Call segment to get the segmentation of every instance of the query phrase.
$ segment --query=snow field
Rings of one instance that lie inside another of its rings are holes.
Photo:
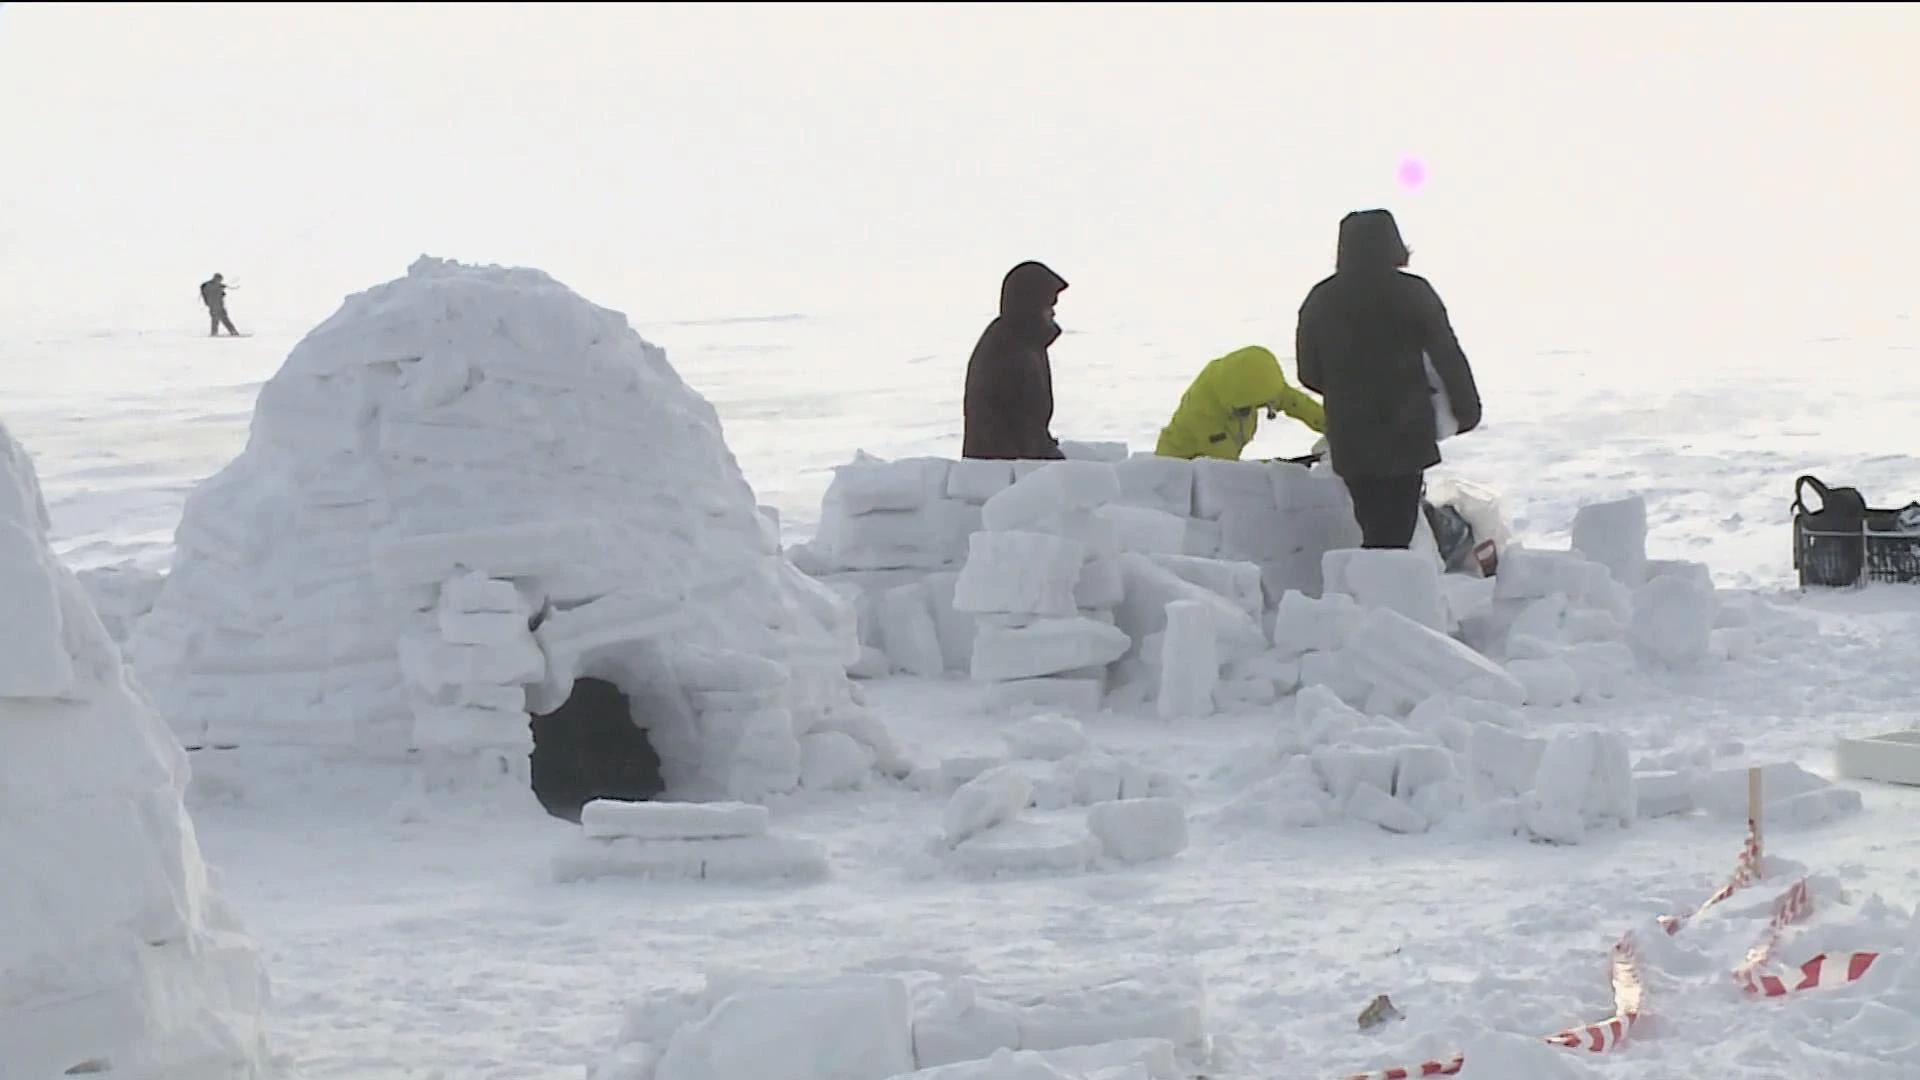
[[[1896,655],[1914,619],[1891,594],[1805,599],[1714,590],[1705,566],[1648,558],[1633,503],[1596,483],[1551,492],[1555,520],[1524,523],[1528,536],[1573,525],[1570,545],[1492,581],[1431,573],[1416,560],[1322,552],[1318,587],[1267,593],[1268,573],[1300,568],[1292,548],[1222,558],[1226,515],[1121,500],[1180,484],[1109,443],[1068,446],[1076,461],[1113,467],[1121,494],[1066,521],[987,519],[986,504],[1045,466],[1018,462],[1002,486],[959,487],[980,520],[948,538],[938,565],[805,574],[818,540],[764,563],[788,612],[715,630],[718,644],[682,617],[711,600],[746,609],[765,575],[690,579],[674,557],[624,578],[620,597],[573,592],[581,522],[596,530],[595,559],[643,532],[614,496],[643,482],[623,476],[571,499],[589,481],[533,456],[542,486],[381,452],[388,480],[436,490],[413,518],[460,525],[369,545],[366,593],[406,607],[391,638],[337,618],[381,654],[360,664],[220,672],[222,646],[334,619],[315,594],[264,631],[260,610],[295,591],[255,566],[230,591],[200,568],[169,584],[130,566],[87,573],[104,613],[154,646],[174,632],[215,718],[222,687],[234,716],[196,752],[193,796],[287,993],[266,1020],[298,1072],[317,1079],[434,1071],[504,1080],[600,1068],[620,1080],[655,1074],[678,1037],[672,1067],[691,1077],[736,1068],[894,1070],[951,1077],[1325,1077],[1467,1050],[1466,1076],[1902,1077],[1912,1068],[1911,915],[1877,899],[1905,889],[1902,792],[1834,787],[1816,775],[1824,738],[1897,726],[1911,696]],[[593,673],[673,691],[642,705],[671,763],[723,804],[654,803],[640,815],[760,809],[767,826],[631,819],[601,806],[580,829],[459,799],[413,807],[403,772],[496,787],[478,739],[414,751],[424,702],[467,716],[557,705],[571,679]],[[1815,863],[1815,916],[1775,946],[1776,973],[1821,950],[1881,949],[1865,980],[1774,1004],[1741,999],[1728,978],[1764,927],[1791,865],[1645,949],[1654,1013],[1618,1054],[1594,1058],[1541,1045],[1537,1035],[1603,1017],[1611,1005],[1603,957],[1617,933],[1693,907],[1725,878],[1744,811],[1745,765],[1769,763],[1769,847]],[[1119,659],[1042,675],[973,679],[978,626],[1108,620],[1128,641]],[[973,583],[999,611],[954,610],[978,534],[1099,549],[1008,589],[983,555]],[[841,1030],[856,1007],[898,1016],[894,990],[868,984],[817,1011],[759,990],[875,979],[907,983],[907,1060],[893,1019],[834,1065],[810,1029]],[[1139,1009],[1073,1004],[1064,1028],[1004,1018],[1102,988],[1110,965],[1134,966]],[[777,553],[780,512],[747,496],[717,515],[744,548]],[[181,631],[137,626],[150,587],[181,590],[162,606],[176,621],[196,575],[209,615]],[[1407,1018],[1361,1036],[1353,1012],[1385,990]],[[311,424],[360,447],[365,417],[339,408]],[[500,674],[527,635],[544,658],[539,678]],[[763,631],[795,609],[814,627],[766,650]],[[221,516],[203,507],[181,544],[213,544]],[[924,987],[935,980],[978,988],[947,994],[943,1024]],[[279,747],[260,728],[286,717],[297,734]],[[1183,963],[1205,973],[1203,998],[1173,974]],[[1670,492],[1646,516],[1674,530]],[[277,570],[318,567],[284,545]],[[753,971],[695,987],[717,965]],[[779,838],[779,858],[733,843]],[[836,700],[827,722],[794,701]],[[400,663],[403,633],[430,662]],[[694,516],[690,547],[714,535]]]

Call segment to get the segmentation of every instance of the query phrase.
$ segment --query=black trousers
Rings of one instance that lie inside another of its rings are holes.
[[[1348,477],[1344,482],[1350,493],[1355,518],[1362,533],[1362,547],[1374,549],[1406,549],[1410,547],[1418,525],[1424,491],[1424,477],[1420,473],[1408,476],[1380,477]]]
[[[223,306],[209,309],[211,332],[216,337],[223,326],[232,335],[239,335]]]

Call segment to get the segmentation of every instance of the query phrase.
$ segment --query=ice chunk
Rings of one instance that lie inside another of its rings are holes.
[[[1645,819],[1690,813],[1694,808],[1694,788],[1698,779],[1690,772],[1663,770],[1634,772],[1633,779],[1639,815]]]
[[[1615,581],[1630,588],[1638,588],[1646,579],[1647,508],[1643,497],[1634,496],[1616,501],[1584,505],[1576,512],[1572,527],[1572,548],[1590,560],[1607,567]]]
[[[1567,705],[1578,699],[1581,685],[1578,673],[1565,661],[1557,658],[1512,660],[1506,666],[1506,670],[1518,680],[1525,689],[1525,704],[1552,707]]]
[[[1116,503],[1100,507],[1095,513],[1112,527],[1122,551],[1149,554],[1179,554],[1184,550],[1189,519],[1155,509]]]
[[[1364,612],[1351,597],[1338,593],[1317,599],[1298,591],[1288,591],[1279,600],[1272,629],[1272,646],[1280,655],[1291,657],[1308,653],[1340,650],[1357,633],[1364,618]]]
[[[1218,682],[1220,664],[1213,614],[1205,605],[1193,600],[1179,600],[1168,604],[1165,609],[1166,628],[1162,649],[1160,684],[1156,707],[1159,717],[1169,720],[1202,717],[1212,714],[1213,694]]]
[[[938,572],[927,576],[923,583],[928,595],[929,605],[942,652],[944,667],[946,671],[965,671],[969,667],[977,624],[977,615],[959,611],[955,607],[958,578],[958,572]]]
[[[1260,565],[1249,562],[1212,559],[1179,554],[1150,554],[1151,561],[1186,581],[1228,599],[1251,617],[1260,618],[1264,606]]]
[[[1146,556],[1130,553],[1121,557],[1125,583],[1125,599],[1115,610],[1116,625],[1136,642],[1165,629],[1167,606],[1174,601],[1189,600],[1202,603],[1214,627],[1220,662],[1225,665],[1266,651],[1266,640],[1259,624],[1224,597],[1184,581]]]
[[[1352,818],[1370,823],[1392,832],[1407,834],[1421,833],[1427,830],[1428,822],[1408,804],[1398,801],[1383,791],[1370,785],[1363,785],[1355,788],[1346,804],[1345,811]]]
[[[958,612],[1069,616],[1079,610],[1072,595],[1088,553],[1078,542],[1042,533],[1009,531],[989,532],[975,532],[969,541],[968,558],[955,584],[954,607]]]
[[[1089,510],[1115,500],[1120,492],[1114,464],[1101,462],[1062,460],[1047,463],[987,500],[983,507],[982,528],[998,532],[1024,529],[1036,521],[1077,510]]]
[[[1055,761],[1087,751],[1091,748],[1091,742],[1082,725],[1073,720],[1056,716],[1040,716],[1023,721],[1010,730],[1005,737],[1011,755],[1017,758]]]
[[[1089,809],[1087,819],[1089,831],[1098,839],[1104,855],[1123,862],[1134,863],[1168,858],[1185,850],[1188,842],[1186,811],[1182,803],[1172,798],[1142,798],[1098,803]]]
[[[1691,578],[1675,575],[1663,575],[1650,580],[1636,591],[1629,631],[1634,651],[1644,663],[1678,669],[1697,667],[1711,658],[1712,635],[1717,603],[1714,593]]]
[[[943,818],[945,840],[950,847],[990,828],[1013,819],[1030,803],[1033,793],[1032,779],[1025,771],[1011,764],[989,768],[962,784],[949,799]]]
[[[1114,441],[1087,441],[1061,440],[1059,446],[1066,460],[1081,460],[1114,463],[1126,460],[1128,456],[1128,448],[1126,442]]]
[[[1049,675],[1111,663],[1126,653],[1132,640],[1120,629],[1086,618],[1046,619],[1018,629],[983,625],[977,633],[971,665],[971,677],[980,681],[1000,681]]]
[[[1340,593],[1352,596],[1362,608],[1388,608],[1443,634],[1450,629],[1449,611],[1441,589],[1439,564],[1423,553],[1408,550],[1342,549],[1325,552],[1322,561],[1323,595]]]
[[[800,783],[804,789],[819,791],[846,790],[862,787],[873,773],[876,757],[872,750],[860,744],[849,735],[838,731],[824,731],[805,736],[800,741],[801,756]]]
[[[938,677],[946,670],[945,658],[931,613],[926,586],[917,583],[890,588],[880,599],[879,612],[884,648],[896,669],[924,678]]]
[[[915,511],[945,493],[950,462],[938,459],[924,458],[884,461],[863,457],[853,462],[835,467],[826,498],[835,503],[838,511],[850,518],[881,511]]]
[[[1011,462],[999,460],[962,459],[950,462],[945,493],[947,498],[982,504],[1012,484],[1014,471]]]
[[[1074,602],[1081,610],[1111,610],[1124,599],[1124,577],[1120,563],[1115,558],[1099,558],[1085,562],[1073,591]]]
[[[911,998],[905,980],[895,976],[845,976],[814,984],[746,990],[727,996],[706,1019],[676,1032],[661,1056],[653,1080],[865,1080],[883,1080],[914,1071]]]
[[[1266,464],[1255,461],[1227,460],[1203,458],[1193,461],[1193,516],[1208,519],[1220,519],[1230,510],[1236,508],[1252,508],[1277,509],[1273,482]]]
[[[1347,660],[1357,675],[1373,687],[1387,689],[1402,701],[1415,704],[1436,693],[1447,692],[1517,706],[1525,703],[1525,687],[1513,676],[1463,644],[1388,608],[1367,611],[1360,628],[1344,650]]]
[[[989,875],[1008,873],[1072,873],[1086,870],[1099,853],[1098,841],[1089,833],[1050,823],[1011,821],[974,835],[954,847],[949,857],[955,868],[967,873]]]
[[[1113,465],[1120,488],[1120,494],[1115,502],[1158,511],[1183,519],[1193,517],[1194,466],[1192,461],[1149,454],[1137,454]]]

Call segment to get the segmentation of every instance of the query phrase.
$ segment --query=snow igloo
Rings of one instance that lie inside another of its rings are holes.
[[[188,748],[298,747],[419,762],[429,790],[505,782],[531,789],[550,813],[573,820],[589,798],[764,801],[817,775],[837,784],[904,769],[884,727],[861,707],[845,670],[860,648],[851,605],[792,565],[724,439],[718,413],[621,314],[589,302],[542,271],[419,259],[404,277],[354,295],[296,345],[259,394],[244,451],[186,499],[167,580],[127,645],[136,669]]]
[[[122,664],[122,657],[74,575],[55,557],[47,541],[49,520],[34,468],[25,451],[0,422],[0,596],[5,598],[5,626],[0,628],[0,927],[0,1076],[26,1078],[95,1074],[157,1080],[249,1080],[269,1074],[263,1015],[271,990],[259,952],[209,876],[183,796],[189,777],[187,755]]]

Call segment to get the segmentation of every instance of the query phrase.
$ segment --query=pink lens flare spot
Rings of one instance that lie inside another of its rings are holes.
[[[1401,186],[1408,190],[1417,190],[1423,186],[1427,178],[1427,171],[1425,165],[1419,158],[1410,156],[1401,160],[1397,170],[1397,179]]]

